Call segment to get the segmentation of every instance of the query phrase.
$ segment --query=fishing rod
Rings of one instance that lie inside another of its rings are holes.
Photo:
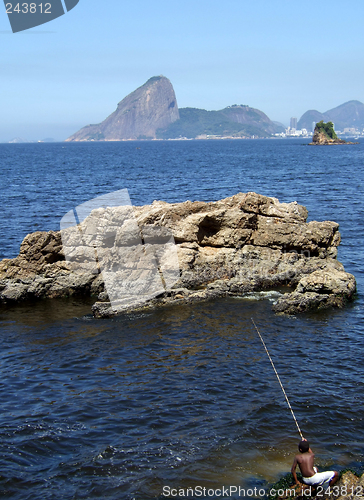
[[[296,424],[297,428],[302,440],[304,440],[302,433],[294,413],[286,393],[275,366],[271,357],[264,341],[252,317],[251,319],[253,324],[265,349],[266,352],[271,363],[280,385],[286,400],[289,408],[292,414],[294,420]]]

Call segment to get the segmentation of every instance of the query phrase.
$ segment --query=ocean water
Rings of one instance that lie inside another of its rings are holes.
[[[309,209],[309,220],[333,220],[339,222],[342,239],[338,259],[357,277],[358,296],[347,308],[291,317],[275,316],[270,309],[275,293],[169,308],[145,314],[132,314],[98,322],[90,314],[91,300],[56,300],[11,307],[0,307],[0,448],[0,497],[18,499],[88,499],[139,500],[172,498],[173,488],[181,493],[189,488],[206,488],[205,497],[218,499],[221,487],[265,488],[289,471],[300,438],[272,368],[251,321],[253,316],[273,358],[301,428],[314,451],[320,468],[364,468],[364,446],[362,396],[364,387],[363,358],[363,222],[364,142],[354,146],[310,147],[302,140],[250,140],[242,141],[198,141],[73,144],[0,144],[0,258],[14,257],[24,236],[31,231],[58,229],[61,217],[75,206],[101,194],[128,187],[133,205],[144,205],[158,198],[170,202],[193,200],[213,201],[241,192],[253,191],[278,198],[282,202],[296,201]],[[240,498],[233,488],[230,498]]]

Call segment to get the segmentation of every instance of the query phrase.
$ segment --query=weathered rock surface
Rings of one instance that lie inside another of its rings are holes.
[[[321,145],[340,144],[344,144],[347,142],[341,139],[335,139],[329,138],[322,132],[315,130],[312,141],[313,142],[309,144],[312,145]]]
[[[110,141],[133,140],[140,138],[145,138],[152,139],[156,138],[156,131],[160,128],[165,128],[172,123],[179,119],[179,114],[176,97],[171,83],[166,77],[160,76],[151,78],[142,86],[137,89],[122,100],[115,111],[100,124],[86,126],[65,141]]]
[[[0,302],[7,303],[14,303],[29,299],[65,297],[76,294],[83,294],[97,293],[102,290],[103,283],[99,276],[88,272],[84,273],[73,273],[63,254],[61,236],[60,232],[37,232],[27,235],[22,242],[19,255],[13,259],[5,259],[0,262]]]
[[[324,309],[331,306],[338,307],[343,307],[348,297],[352,297],[356,290],[356,284],[354,276],[337,269],[330,269],[330,271],[322,270],[315,271],[301,279],[293,293],[286,294],[279,298],[277,302],[273,307],[274,311],[289,314],[315,309]]]
[[[354,295],[356,287],[355,280],[336,259],[340,236],[337,223],[329,221],[307,223],[307,209],[296,203],[281,203],[276,199],[252,193],[240,194],[215,202],[189,202],[170,204],[157,200],[151,205],[133,208],[134,216],[143,233],[149,228],[164,227],[173,233],[177,249],[180,271],[180,277],[173,287],[164,291],[145,303],[132,309],[160,306],[166,304],[180,304],[231,295],[243,295],[249,292],[272,289],[289,285],[293,291],[282,296],[274,307],[277,312],[292,314],[318,308],[341,307]],[[102,275],[97,270],[87,268],[76,271],[65,261],[59,232],[38,232],[27,236],[22,243],[19,256],[14,259],[6,259],[0,262],[0,301],[6,303],[45,297],[59,297],[77,294],[99,294],[99,300],[93,307],[93,312],[96,317],[110,316],[127,308],[113,309],[108,301],[107,290],[104,290]],[[105,208],[90,215],[106,221],[112,220],[116,227],[120,216],[120,234],[125,234],[126,221],[119,208]],[[112,238],[108,244],[111,254],[121,242],[118,235]]]

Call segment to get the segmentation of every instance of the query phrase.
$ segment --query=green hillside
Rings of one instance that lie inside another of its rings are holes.
[[[215,111],[208,111],[203,109],[191,108],[179,108],[180,119],[171,124],[167,128],[157,130],[157,138],[164,139],[171,139],[184,137],[192,139],[202,135],[225,137],[250,137],[254,136],[263,137],[270,137],[273,133],[283,131],[282,127],[275,124],[263,113],[248,106],[240,106],[234,105],[223,110]]]

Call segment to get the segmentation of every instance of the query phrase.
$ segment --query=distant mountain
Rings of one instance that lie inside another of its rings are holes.
[[[218,111],[207,111],[203,109],[191,108],[180,108],[180,119],[165,128],[157,131],[157,137],[163,139],[170,139],[183,137],[188,138],[195,138],[201,136],[242,137],[267,137],[277,132],[282,132],[284,128],[274,123],[261,111],[245,105],[234,105]]]
[[[116,111],[109,116],[101,123],[97,125],[88,125],[67,139],[67,141],[115,141],[135,139],[154,139],[156,136],[156,130],[160,128],[165,128],[179,118],[179,113],[175,94],[171,83],[166,77],[158,76],[150,79],[143,85],[123,99],[118,105]]]
[[[326,122],[331,120],[327,118],[326,119],[326,115],[316,110],[309,110],[305,112],[297,123],[297,126],[298,130],[305,128],[306,129],[310,132],[312,131],[312,127],[314,121],[315,124],[322,120]]]
[[[67,141],[113,141],[143,139],[171,139],[183,137],[190,138],[209,135],[224,137],[268,137],[275,133],[284,131],[284,127],[270,120],[263,112],[245,105],[233,105],[219,111],[210,111],[194,108],[186,108],[178,109],[176,97],[171,82],[163,76],[151,78],[143,85],[123,99],[118,105],[117,110],[101,123],[96,125],[88,125],[68,138]]]
[[[297,124],[298,129],[306,128],[307,130],[311,131],[313,122],[317,123],[322,120],[325,122],[332,121],[334,124],[336,130],[342,131],[346,128],[353,127],[360,129],[364,129],[364,104],[359,101],[353,100],[343,104],[324,113],[314,110],[310,110],[304,113]]]
[[[273,121],[273,124],[279,127],[284,130],[286,129],[285,125],[280,122],[276,121]]]

